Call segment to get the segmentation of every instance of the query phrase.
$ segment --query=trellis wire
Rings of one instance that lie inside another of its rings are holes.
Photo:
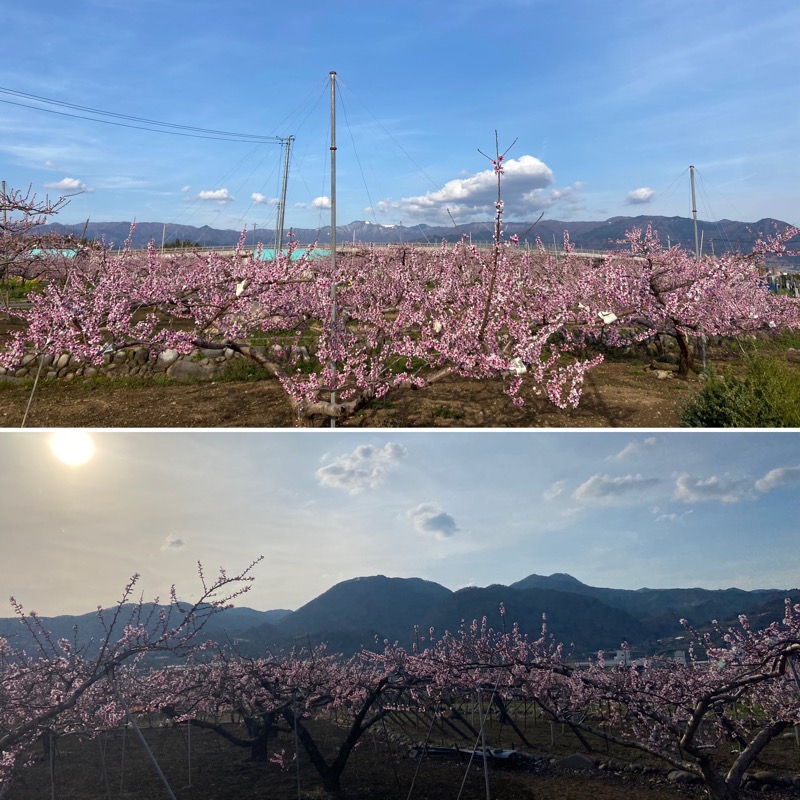
[[[115,696],[124,709],[129,720],[141,743],[152,763],[170,799],[171,800],[177,800],[172,790],[144,736],[128,706],[121,694],[114,683],[110,675],[107,678],[110,685]]]
[[[378,704],[381,714],[381,721],[384,734],[386,738],[393,770],[398,788],[400,785],[400,781],[395,760],[394,755],[386,726],[384,709],[378,699]]]
[[[106,752],[107,738],[105,732],[98,738],[98,743],[100,751],[101,767],[102,775],[107,799],[111,800],[111,797],[109,784],[106,763]]]
[[[296,694],[296,689],[292,689],[292,709],[294,733],[295,753],[296,774],[297,790],[298,800],[301,800],[300,764],[297,723],[297,716],[295,704]]]
[[[51,789],[51,800],[55,800],[55,738],[51,731],[48,731],[49,751],[49,765]]]
[[[122,750],[121,755],[120,778],[120,784],[119,791],[121,796],[123,792],[124,786],[125,762],[126,741],[127,723],[124,723],[122,727]]]
[[[410,800],[418,773],[428,744],[435,720],[435,716],[432,716],[431,721],[425,741],[423,745],[423,748],[419,758],[417,764],[412,780],[406,800]]]

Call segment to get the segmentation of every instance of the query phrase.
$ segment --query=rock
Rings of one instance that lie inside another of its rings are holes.
[[[793,782],[792,779],[787,776],[783,776],[773,772],[764,770],[753,772],[752,778],[759,783],[774,786],[780,786],[782,787],[791,786]]]
[[[113,355],[112,359],[114,364],[120,365],[125,364],[128,358],[128,353],[123,350],[117,350]]]
[[[149,361],[150,355],[150,351],[145,347],[141,346],[133,349],[133,361],[136,366],[141,366],[145,364]]]
[[[172,364],[166,371],[167,376],[171,378],[203,378],[210,377],[217,374],[220,370],[216,365],[212,366],[205,365],[187,359],[183,359]]]
[[[673,377],[673,373],[669,371],[658,369],[660,370],[654,370],[652,374],[657,379],[661,380],[670,379]]]
[[[695,774],[687,771],[675,769],[669,772],[666,779],[670,782],[681,784],[697,784],[702,783],[702,778]]]
[[[597,768],[594,760],[588,756],[584,754],[578,753],[555,760],[554,766],[561,769],[578,770],[593,770]]]
[[[203,358],[208,359],[214,359],[222,355],[223,351],[219,349],[211,348],[198,348],[192,355],[200,354]]]
[[[169,366],[175,363],[180,355],[176,350],[169,348],[160,353],[157,360],[159,364]]]
[[[21,367],[26,367],[32,364],[36,359],[36,355],[29,353],[22,357],[20,364]]]

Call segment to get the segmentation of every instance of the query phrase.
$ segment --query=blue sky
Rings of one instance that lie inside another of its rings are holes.
[[[13,3],[3,10],[1,85],[4,89],[118,114],[199,128],[271,136],[294,136],[285,225],[315,228],[328,224],[330,118],[328,72],[338,72],[338,223],[362,219],[385,225],[490,220],[495,188],[486,158],[499,131],[501,149],[512,143],[504,194],[508,221],[533,220],[543,211],[550,220],[600,220],[617,215],[691,215],[688,164],[698,168],[698,216],[753,221],[769,216],[800,224],[796,190],[800,182],[800,108],[798,87],[800,7],[794,0],[775,0],[758,7],[748,0],[621,0],[609,4],[579,0],[459,0],[384,2],[306,0],[295,4],[162,0],[43,0],[35,4]],[[0,92],[0,174],[10,185],[56,196],[81,191],[61,214],[61,221],[160,221],[168,224],[168,238],[184,224],[231,228],[274,227],[282,153],[280,145],[218,141],[148,132],[67,117],[8,103],[60,108]]]
[[[4,488],[0,587],[28,607],[46,615],[83,612],[115,602],[131,574],[140,572],[145,599],[167,596],[173,582],[185,599],[196,591],[195,563],[202,561],[208,574],[223,566],[231,573],[262,554],[253,589],[242,604],[255,608],[297,608],[339,581],[363,575],[418,576],[452,587],[514,582],[532,573],[568,572],[588,584],[623,588],[691,586],[790,589],[800,582],[797,499],[800,482],[800,440],[794,432],[299,432],[231,431],[91,432],[95,455],[82,466],[67,466],[51,451],[52,432],[3,432],[0,465]]]

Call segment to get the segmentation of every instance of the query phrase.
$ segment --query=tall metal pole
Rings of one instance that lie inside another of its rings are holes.
[[[279,205],[277,223],[275,245],[275,258],[281,252],[285,218],[285,213],[290,157],[291,144],[293,140],[294,136],[289,136],[283,142],[285,149],[285,156],[282,185],[281,201]]]
[[[331,70],[330,75],[331,107],[331,215],[330,223],[331,227],[330,243],[331,255],[331,325],[333,330],[336,324],[336,199],[336,128],[335,101],[336,72]],[[332,385],[331,398],[331,404],[336,405],[336,392]],[[336,417],[331,415],[330,426],[333,429],[336,425]],[[331,366],[335,377],[335,360]]]
[[[690,174],[692,201],[692,208],[694,229],[695,245],[695,257],[698,261],[701,256],[701,249],[698,234],[697,212],[696,205],[694,170],[694,166],[690,165]],[[705,371],[707,364],[706,341],[706,335],[703,333],[700,338],[701,346],[702,366]]]
[[[691,189],[692,199],[692,208],[694,228],[695,248],[696,259],[699,260],[700,256],[700,250],[698,234],[697,214],[695,190],[694,166],[691,164],[689,168],[690,172]]]

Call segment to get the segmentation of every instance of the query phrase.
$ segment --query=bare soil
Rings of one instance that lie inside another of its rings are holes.
[[[528,751],[508,730],[489,726],[490,742],[500,747],[515,745],[542,758],[538,763],[523,761],[514,766],[489,765],[488,780],[493,800],[695,800],[706,796],[702,785],[678,785],[667,781],[668,766],[621,748],[608,748],[600,741],[589,754],[569,730],[541,719],[534,725],[528,716],[524,732],[535,751]],[[298,772],[293,735],[288,729],[271,742],[270,753],[283,751],[287,766],[249,760],[249,750],[234,747],[215,733],[194,728],[188,737],[185,726],[144,729],[145,738],[178,800],[242,800],[268,797],[272,800],[326,800],[320,779],[301,748]],[[58,738],[51,762],[40,750],[33,765],[24,769],[11,794],[18,800],[55,796],[64,800],[105,800],[110,797],[160,800],[168,795],[132,729],[119,728],[90,739],[71,735]],[[350,758],[341,780],[344,800],[438,800],[457,797],[463,781],[462,800],[482,800],[486,795],[486,779],[479,754],[469,765],[469,758],[414,757],[410,746],[388,738],[379,724],[365,735]],[[793,738],[772,742],[758,767],[795,775],[798,765],[798,750]],[[330,723],[309,723],[317,741],[322,741],[330,764],[343,733]],[[558,767],[556,759],[582,751],[595,762],[595,768],[581,771]],[[796,797],[795,789],[770,787],[774,800]],[[427,724],[413,732],[420,743],[426,739]],[[753,791],[741,792],[742,799],[757,796]],[[460,747],[471,749],[474,743],[460,740]],[[429,744],[441,744],[436,730]],[[233,733],[244,734],[239,726],[227,726]]]
[[[699,379],[660,378],[648,361],[607,361],[588,373],[581,402],[576,410],[560,410],[526,387],[521,394],[526,404],[517,409],[505,393],[501,381],[481,381],[450,377],[421,390],[403,388],[391,392],[339,423],[338,427],[469,428],[542,427],[565,428],[667,428],[679,426],[679,409],[700,385]],[[146,379],[92,379],[87,381],[41,381],[32,395],[33,382],[7,381],[0,383],[0,427],[25,427],[162,428],[280,428],[298,425],[279,383],[274,378],[256,381],[156,382]],[[313,423],[328,426],[329,420],[319,419]]]

